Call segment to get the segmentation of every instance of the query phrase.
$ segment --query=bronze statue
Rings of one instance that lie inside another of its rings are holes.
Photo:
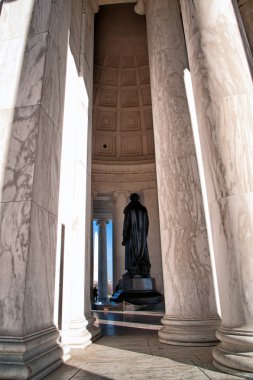
[[[149,224],[147,209],[139,202],[139,194],[133,193],[130,197],[130,203],[125,207],[124,212],[125,216],[124,220],[123,233],[123,241],[122,243],[125,247],[125,268],[128,272],[127,275],[132,276],[137,275],[141,275],[146,277],[150,277],[150,270],[151,266],[148,252],[147,239]]]

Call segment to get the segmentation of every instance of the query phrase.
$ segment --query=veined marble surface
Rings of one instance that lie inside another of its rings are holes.
[[[59,185],[60,177],[60,166],[61,150],[62,136],[57,129],[48,116],[45,111],[41,107],[38,139],[37,146],[35,166],[33,191],[32,196],[34,201],[55,215],[57,215],[58,211]]]
[[[114,326],[105,326],[103,329],[105,335],[85,350],[71,350],[71,359],[55,371],[45,377],[45,380],[70,380],[113,379],[115,380],[128,379],[135,380],[139,379],[186,380],[238,380],[241,378],[228,375],[216,370],[212,363],[211,347],[187,347],[170,346],[159,342],[157,338],[157,333],[149,330],[139,329],[125,328]]]
[[[243,191],[247,192],[252,191],[252,176],[247,174],[241,164],[242,160],[248,165],[247,158],[252,156],[252,135],[249,120],[252,120],[252,96],[253,92],[252,81],[246,56],[240,37],[234,38],[239,32],[231,2],[219,3],[208,1],[204,7],[200,2],[195,2],[197,13],[191,9],[191,2],[182,2],[182,6],[184,18],[184,26],[186,34],[191,73],[194,78],[194,95],[197,106],[199,129],[206,169],[206,177],[209,202]],[[228,8],[226,20],[223,20],[223,11]],[[243,150],[238,146],[244,146]]]
[[[5,175],[5,180],[3,189],[2,200],[4,202],[26,200],[32,199],[55,215],[57,215],[58,201],[59,171],[59,165],[61,145],[61,135],[54,126],[41,106],[17,107],[15,115]]]
[[[65,62],[66,60],[66,56],[68,40],[68,36],[70,19],[70,8],[71,0],[51,0],[52,5],[51,8],[50,18],[49,33],[54,43],[61,58]]]
[[[233,195],[213,203],[210,208],[213,234],[216,238],[214,240],[214,246],[218,271],[218,280],[221,299],[226,301],[221,303],[222,319],[222,325],[227,328],[244,328],[248,331],[253,331],[253,322],[252,318],[253,312],[252,300],[253,277],[253,258],[251,254],[253,239],[253,232],[251,227],[253,224],[253,193]]]
[[[0,67],[1,73],[5,74],[0,76],[0,86],[1,90],[0,105],[1,110],[14,108],[16,104],[16,101],[19,83],[22,67],[23,57],[26,41],[26,37],[21,37],[14,39],[1,41],[0,58]]]
[[[1,238],[0,243],[0,276],[1,280],[0,293],[0,308],[1,320],[0,335],[22,335],[23,331],[24,302],[25,294],[26,279],[25,275],[29,253],[29,241],[30,237],[29,228],[31,221],[31,201],[0,203],[0,234]]]
[[[32,14],[29,32],[30,35],[39,34],[45,32],[49,30],[50,17],[52,0],[35,0]]]
[[[41,103],[42,90],[44,75],[46,57],[47,49],[48,37],[48,33],[39,33],[29,37],[26,46],[24,57],[24,62],[21,76],[16,105],[19,107],[33,105]]]
[[[212,275],[204,213],[196,158],[193,138],[183,79],[183,71],[188,65],[178,2],[169,0],[160,2],[147,1],[147,24],[151,77],[151,86],[153,110],[154,132],[156,151],[156,160],[158,191],[159,208],[165,296],[166,316],[179,321],[185,318],[200,320],[207,318],[216,318],[216,310]]]
[[[13,121],[13,113],[14,113],[13,109],[8,109],[6,110],[0,110],[0,202],[2,202],[2,192],[3,186],[5,179],[5,171],[7,160],[9,148],[9,144],[11,136],[12,125]]]
[[[0,297],[1,323],[1,335],[12,335],[22,336],[50,326],[52,322],[53,314],[54,281],[56,237],[56,218],[45,210],[41,208],[31,201],[22,201],[18,202],[1,203],[0,207],[1,211],[0,219],[1,225],[0,259],[1,283]]]
[[[14,39],[22,37],[26,37],[28,32],[32,13],[33,10],[34,0],[19,0],[16,2],[4,2],[2,9],[0,23],[0,34],[1,48],[2,46],[2,41]],[[49,2],[46,0],[45,3]]]
[[[10,145],[6,167],[2,199],[3,202],[32,200],[32,191],[34,176],[34,167],[35,163],[39,125],[40,111],[41,106],[29,106],[31,107],[17,108],[14,117],[10,142]]]
[[[43,80],[43,90],[42,94],[41,103],[43,107],[59,130],[60,131],[62,130],[63,114],[64,98],[65,82],[66,68],[66,64],[61,58],[54,43],[50,36],[49,37],[47,48],[47,55],[46,59],[44,75]]]
[[[24,309],[23,333],[28,334],[49,327],[53,325],[53,318],[54,296],[55,284],[54,280],[55,274],[55,263],[57,220],[58,218],[32,201],[30,236],[30,241],[29,254],[26,269],[26,279]]]
[[[232,2],[228,0],[222,2],[197,0],[193,1],[180,0],[193,85],[207,188],[219,290],[221,305],[222,323],[216,335],[222,341],[213,352],[215,366],[229,373],[241,374],[251,379],[253,371],[252,353],[253,349],[252,299],[253,281],[252,251],[253,235],[252,196],[253,174],[252,158],[253,138],[252,122],[253,88],[248,58],[243,44]]]

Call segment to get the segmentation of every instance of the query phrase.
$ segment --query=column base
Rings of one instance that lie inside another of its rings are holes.
[[[214,349],[212,354],[214,359],[213,363],[216,368],[224,372],[241,377],[252,379],[253,377],[253,331],[247,331],[231,329],[220,327],[216,334],[217,338],[221,341]]]
[[[88,314],[90,315],[85,315],[86,318],[88,323],[87,325],[87,329],[90,333],[91,335],[91,341],[94,342],[102,336],[101,329],[100,327],[94,325],[95,320],[97,320],[91,315],[93,314]]]
[[[17,379],[21,380],[26,379],[32,379],[34,380],[41,379],[59,366],[70,357],[58,341],[59,336],[59,332],[54,326],[45,330],[22,337],[4,336],[0,336],[0,379]]]
[[[215,333],[218,328],[220,324],[220,319],[218,318],[193,319],[177,319],[166,316],[164,316],[161,321],[164,327],[159,330],[158,334],[158,338],[160,342],[172,345],[193,346],[211,346],[217,344],[217,339]]]
[[[74,320],[70,321],[69,325],[69,329],[67,339],[67,344],[72,348],[84,348],[90,345],[92,336],[90,332],[87,329],[88,322],[86,318],[84,317],[77,320]]]

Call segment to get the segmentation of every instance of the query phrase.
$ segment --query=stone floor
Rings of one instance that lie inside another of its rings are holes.
[[[205,380],[209,379],[214,380],[235,380],[241,378],[228,375],[220,372],[213,367],[211,352],[213,347],[190,347],[170,346],[159,342],[157,338],[157,331],[106,325],[102,327],[104,336],[84,350],[71,350],[72,357],[69,361],[44,378],[44,380],[107,380],[111,379],[118,380],[145,379],[188,380]]]

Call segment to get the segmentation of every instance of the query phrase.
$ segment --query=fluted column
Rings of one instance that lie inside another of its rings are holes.
[[[108,221],[101,219],[97,220],[97,225],[99,225],[99,233],[98,254],[98,301],[105,301],[107,298],[108,293],[107,292],[107,247],[106,228],[106,224],[108,224]]]
[[[252,23],[253,17],[253,1],[251,0],[237,0],[238,5],[241,16],[245,30],[252,54],[253,54],[253,21]]]
[[[118,191],[113,193],[115,201],[114,205],[113,216],[113,275],[113,285],[114,291],[125,270],[125,248],[122,244],[122,238],[124,218],[124,209],[128,203],[128,199],[131,193],[127,191]]]
[[[197,112],[209,205],[221,307],[222,323],[217,333],[220,343],[213,352],[215,366],[224,371],[246,377],[253,378],[253,258],[252,254],[253,238],[253,171],[252,167],[253,147],[253,90],[250,72],[231,0],[218,1],[220,0],[180,0]]]
[[[183,70],[188,64],[178,1],[172,0],[150,0],[145,2],[147,23],[149,58],[151,78],[151,87],[155,145],[161,238],[166,313],[162,321],[164,326],[159,332],[159,340],[168,344],[185,345],[206,345],[216,342],[215,333],[219,320],[216,313],[216,309],[207,236],[198,171],[190,120],[183,80]]]

